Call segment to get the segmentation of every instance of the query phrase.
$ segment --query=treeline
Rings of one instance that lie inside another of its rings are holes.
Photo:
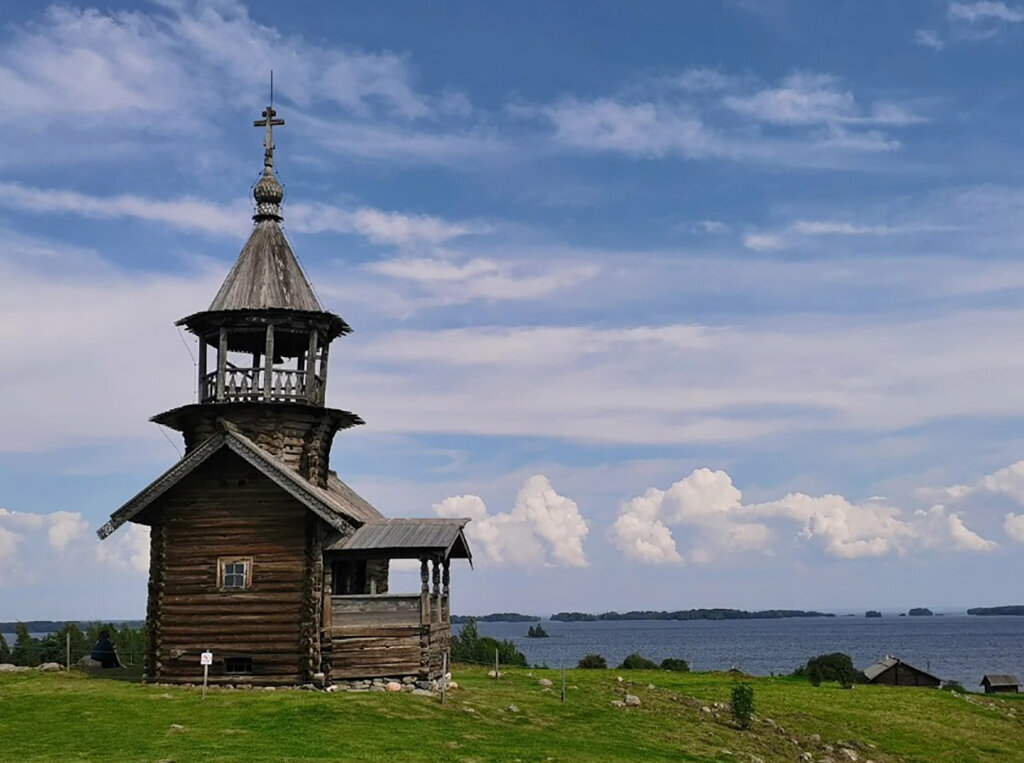
[[[0,622],[0,633],[15,633],[19,624],[24,624],[30,633],[50,633],[58,630],[67,624],[74,622],[81,628],[86,628],[94,621],[61,621],[39,620],[31,620],[27,621],[20,621]],[[130,621],[117,621],[119,626],[126,624],[136,628],[141,628],[144,624],[144,620],[132,620]]]
[[[676,611],[632,611],[624,613],[610,612],[595,614],[576,612],[560,612],[551,617],[552,621],[571,622],[607,620],[609,621],[648,620],[684,621],[691,620],[726,620],[771,619],[817,617],[834,617],[834,614],[814,611],[775,609],[756,611],[750,611],[731,609],[715,608],[713,609],[695,609]]]
[[[539,622],[542,618],[538,616],[509,612],[503,613],[494,613],[486,615],[474,616],[452,615],[449,622],[456,624],[463,624],[472,620],[476,622]]]
[[[9,630],[15,633],[14,645],[9,645],[4,637],[0,634],[0,664],[8,663],[17,665],[33,667],[50,662],[66,664],[69,639],[72,664],[90,653],[102,630],[106,630],[122,663],[129,664],[141,662],[145,647],[144,627],[135,627],[130,623],[115,624],[98,622],[84,623],[84,628],[77,622],[62,623],[56,630],[40,638],[31,637],[30,626],[46,621],[36,621],[32,623],[15,622]]]
[[[1024,605],[1009,605],[1007,606],[986,607],[972,608],[967,610],[967,615],[986,616],[1005,615],[1024,616]]]

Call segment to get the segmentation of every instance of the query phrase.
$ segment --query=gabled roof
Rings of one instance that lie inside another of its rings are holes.
[[[138,514],[217,452],[226,448],[235,453],[341,533],[350,533],[354,527],[372,519],[382,519],[383,515],[335,476],[328,489],[321,488],[305,479],[283,462],[265,451],[243,435],[232,425],[220,420],[224,430],[199,445],[119,509],[112,514],[110,520],[96,532],[100,539],[104,539]]]
[[[887,655],[882,659],[866,668],[862,671],[869,681],[873,681],[877,677],[891,668],[898,665],[902,665],[916,672],[929,677],[937,681],[941,680],[927,672],[911,665],[891,655]]]
[[[983,685],[987,682],[990,686],[1019,686],[1019,681],[1015,675],[1007,674],[985,674],[980,685]]]
[[[273,219],[262,219],[257,221],[246,244],[210,306],[209,311],[234,310],[253,310],[277,308],[315,312],[323,311],[308,280],[302,271],[277,221]]]
[[[470,520],[466,518],[392,518],[368,522],[348,536],[337,536],[328,540],[324,547],[325,551],[356,553],[361,556],[377,555],[392,558],[415,558],[425,555],[434,555],[446,558],[466,558],[472,563],[472,556],[463,532],[464,527]]]

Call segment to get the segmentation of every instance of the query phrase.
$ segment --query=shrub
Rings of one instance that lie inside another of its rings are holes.
[[[607,669],[607,663],[604,657],[598,654],[588,654],[578,661],[578,668],[585,669]]]
[[[637,653],[632,653],[626,657],[620,665],[618,669],[642,669],[649,670],[658,668],[657,664]]]
[[[525,667],[527,663],[526,657],[516,649],[514,643],[509,640],[499,641],[493,638],[480,636],[474,619],[469,617],[459,633],[452,636],[450,656],[452,660],[487,665],[493,665],[496,649],[501,665],[521,666]]]
[[[754,694],[753,687],[747,684],[739,684],[733,687],[731,695],[731,708],[733,716],[741,729],[748,729],[754,713]]]
[[[9,647],[4,636],[0,633],[0,664],[9,663],[11,659],[11,655]]]
[[[808,677],[813,685],[818,685],[823,681],[835,681],[845,686],[849,686],[855,683],[864,683],[866,680],[862,673],[855,668],[849,655],[837,652],[817,656],[812,658],[803,666],[794,671],[793,676]]]
[[[956,681],[947,681],[942,684],[941,689],[944,691],[954,691],[960,693],[966,693],[966,691],[960,683]]]
[[[661,664],[661,668],[664,670],[679,672],[689,672],[690,668],[689,664],[685,659],[673,658],[665,658]]]

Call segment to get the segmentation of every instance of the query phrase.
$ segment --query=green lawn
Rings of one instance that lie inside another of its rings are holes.
[[[971,695],[971,700],[934,690],[859,686],[851,691],[827,684],[816,688],[795,679],[753,678],[757,718],[751,730],[741,732],[715,703],[727,703],[735,678],[725,674],[683,674],[654,671],[568,671],[567,704],[560,704],[557,671],[513,669],[499,681],[487,678],[486,669],[455,666],[455,678],[460,684],[443,707],[436,699],[405,694],[278,691],[212,691],[204,701],[199,690],[150,686],[75,673],[0,674],[0,760],[210,761],[293,760],[311,758],[345,760],[753,760],[796,760],[806,750],[814,759],[848,760],[837,744],[846,742],[860,761],[924,760],[1024,760],[1024,701]],[[628,691],[642,698],[642,707],[623,709],[610,705]],[[544,676],[554,681],[554,691],[547,692],[536,682]]]

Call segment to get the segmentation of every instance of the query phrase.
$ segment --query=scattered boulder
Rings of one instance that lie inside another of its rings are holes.
[[[0,664],[0,673],[4,673],[23,672],[29,670],[29,668],[25,666],[18,666],[8,663]]]
[[[88,654],[77,661],[77,666],[82,669],[98,669],[102,667],[102,664],[98,661],[93,659]]]
[[[53,662],[48,662],[42,664],[37,667],[37,670],[44,672],[55,672],[63,670],[63,668],[59,663]]]
[[[625,705],[633,707],[638,707],[641,705],[641,701],[639,697],[635,695],[631,694],[626,694],[625,699]]]
[[[553,682],[549,679],[543,678],[538,681],[538,685],[545,687],[553,687]]]
[[[647,690],[653,690],[657,687],[651,683],[648,683],[646,687]]]
[[[488,677],[493,678],[499,678],[503,676],[504,674],[499,671],[496,671],[492,670],[487,673]]]
[[[622,683],[624,679],[621,676],[617,676],[616,678],[617,682]]]
[[[431,691],[418,688],[414,688],[411,693],[417,696],[433,696]]]
[[[612,706],[620,708],[624,708],[625,706],[625,702],[621,700],[614,700],[610,702]]]
[[[449,681],[448,684],[448,689],[455,690],[459,688],[459,684],[457,682],[453,681]]]
[[[857,753],[852,749],[846,747],[842,747],[837,751],[840,757],[853,762],[859,761],[859,757]]]
[[[181,732],[185,730],[184,726],[180,724],[175,723],[170,725],[170,732]]]
[[[400,692],[402,688],[402,684],[398,682],[392,681],[385,685],[385,690],[388,692]]]
[[[519,708],[515,705],[511,704],[506,708],[508,712],[513,713],[518,713],[520,712]]]
[[[808,739],[811,743],[815,744],[819,744],[821,742],[821,738],[819,734],[812,734]]]

